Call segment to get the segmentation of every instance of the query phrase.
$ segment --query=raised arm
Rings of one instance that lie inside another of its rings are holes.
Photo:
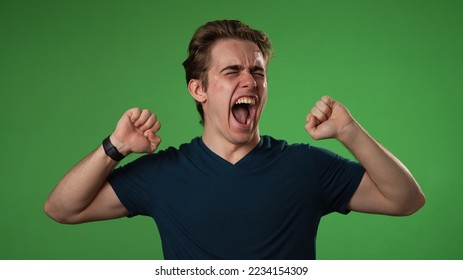
[[[45,213],[58,222],[72,224],[98,220],[104,220],[122,217],[128,214],[127,210],[119,200],[106,179],[118,162],[106,155],[102,144],[70,170],[66,174],[59,182],[47,199],[44,206]],[[132,153],[151,153],[156,150],[161,141],[160,137],[156,135],[161,126],[155,115],[148,110],[142,110],[138,108],[133,108],[124,113],[110,137],[111,142],[119,152],[125,155]]]
[[[418,184],[409,171],[396,157],[369,135],[351,115],[343,105],[327,96],[323,96],[315,105],[307,116],[305,130],[316,140],[330,138],[335,138],[345,145],[364,167],[366,171],[357,190],[352,197],[348,206],[350,210],[361,212],[370,213],[402,216],[412,214],[421,208],[425,202],[425,198]]]

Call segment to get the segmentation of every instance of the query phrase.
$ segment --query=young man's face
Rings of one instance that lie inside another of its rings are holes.
[[[207,99],[203,104],[205,123],[205,132],[208,136],[212,133],[234,144],[243,144],[259,140],[258,122],[266,102],[267,96],[266,62],[257,45],[250,41],[231,39],[223,39],[216,42],[211,51],[211,59],[208,73]]]

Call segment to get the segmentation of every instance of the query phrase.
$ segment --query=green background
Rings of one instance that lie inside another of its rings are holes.
[[[268,33],[274,45],[275,56],[269,67],[269,100],[261,122],[261,133],[295,142],[306,142],[328,148],[349,157],[349,152],[334,140],[313,141],[303,129],[306,114],[321,95],[328,94],[345,104],[360,123],[377,139],[401,159],[413,173],[427,196],[427,203],[421,211],[410,217],[393,217],[352,213],[347,216],[332,214],[322,219],[317,240],[318,259],[463,259],[463,250],[461,141],[462,129],[460,113],[463,85],[463,1],[275,1],[237,0],[225,2],[212,1],[0,1],[0,100],[1,112],[0,208],[1,212],[0,259],[162,259],[159,235],[151,218],[122,219],[71,226],[55,223],[44,214],[42,208],[48,194],[67,170],[98,145],[109,134],[124,111],[135,106],[150,109],[157,114],[163,126],[160,134],[163,138],[162,148],[179,145],[202,133],[193,100],[188,95],[181,64],[186,56],[187,45],[195,29],[211,19],[236,18]]]

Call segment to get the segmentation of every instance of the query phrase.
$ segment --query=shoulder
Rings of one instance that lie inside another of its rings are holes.
[[[277,139],[271,136],[265,135],[261,137],[260,148],[266,150],[275,150],[284,151],[290,149],[296,149],[304,147],[302,146],[307,146],[307,144],[290,144],[285,140],[281,139]]]
[[[153,154],[147,155],[145,156],[152,159],[165,158],[169,158],[178,157],[182,155],[187,155],[192,153],[196,153],[199,149],[201,149],[200,139],[201,138],[197,137],[192,139],[189,143],[185,143],[181,144],[177,147],[173,146],[169,146],[168,148],[161,150]]]
[[[266,136],[262,136],[261,144],[261,148],[265,150],[271,150],[283,152],[309,153],[314,150],[318,151],[316,150],[320,149],[307,143],[288,143],[286,140],[273,138],[272,136],[264,135]]]
[[[182,144],[178,147],[170,146],[164,149],[156,151],[155,153],[142,155],[128,163],[118,168],[119,169],[123,168],[124,169],[142,169],[147,168],[151,169],[159,165],[165,165],[170,163],[174,164],[181,160],[185,155],[197,150],[198,143],[196,138],[189,143]]]
[[[273,154],[284,154],[289,156],[298,158],[301,157],[308,159],[317,163],[322,163],[326,161],[337,160],[347,160],[347,159],[332,151],[322,147],[315,146],[309,143],[288,143],[286,140],[276,139],[271,136],[264,135],[266,136],[262,136],[261,146],[261,150],[267,151]]]
[[[276,160],[284,160],[290,162],[299,163],[302,161],[306,162],[311,160],[311,145],[303,143],[289,143],[285,140],[280,139],[276,139],[270,136],[262,136],[261,142],[259,148],[260,154],[265,154],[267,158],[270,158]]]

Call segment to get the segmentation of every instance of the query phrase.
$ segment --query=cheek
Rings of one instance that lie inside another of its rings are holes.
[[[235,87],[232,83],[221,81],[218,83],[214,84],[214,85],[210,90],[208,93],[209,97],[213,99],[215,103],[221,104],[221,106],[225,106],[229,107],[230,101],[232,97]]]
[[[215,112],[214,115],[217,114],[220,116],[223,115],[224,111],[229,111],[231,96],[232,98],[233,88],[229,84],[223,83],[215,83],[215,80],[214,83],[210,83],[210,85],[208,88],[207,97],[208,95],[207,101],[204,105],[206,106],[207,110],[211,112]]]
[[[265,90],[267,90],[267,79],[264,79],[262,83],[262,88]]]
[[[238,82],[234,80],[230,80],[224,79],[217,84],[218,86],[218,92],[222,93],[224,95],[231,95],[238,84]]]
[[[258,89],[261,94],[263,95],[267,93],[267,79],[264,78],[260,80],[257,80]]]
[[[267,83],[265,80],[262,85],[260,90],[261,94],[262,107],[265,106],[267,99]]]
[[[212,76],[209,85],[209,89],[213,91],[215,93],[222,94],[222,95],[230,92],[233,91],[234,87],[236,86],[233,81],[229,80],[224,77],[216,76]]]

